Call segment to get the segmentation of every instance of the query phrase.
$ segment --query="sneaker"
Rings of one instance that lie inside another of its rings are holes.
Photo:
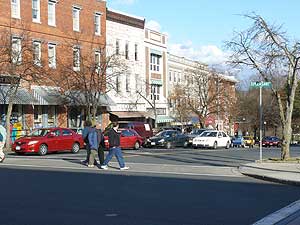
[[[121,171],[125,170],[129,170],[129,167],[125,167],[127,166],[120,168]]]
[[[86,160],[81,160],[81,163],[85,165],[89,164],[88,163],[88,161]]]
[[[3,163],[5,159],[5,155],[4,157],[0,159],[0,163]]]
[[[95,166],[93,165],[87,165],[87,167],[92,168]]]
[[[108,170],[108,166],[106,165],[101,165],[100,168],[104,170]]]

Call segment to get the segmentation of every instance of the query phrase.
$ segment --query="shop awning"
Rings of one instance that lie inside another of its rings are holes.
[[[88,101],[86,99],[86,95],[81,91],[71,91],[65,94],[68,102],[68,105],[78,106],[82,105],[86,105]],[[116,105],[112,99],[106,94],[100,94],[100,95],[98,98],[97,106],[112,106]]]
[[[150,118],[148,117],[152,118],[153,116],[152,114],[148,112],[134,111],[113,111],[115,112],[110,112],[110,114],[117,116],[119,118],[125,118],[123,119],[130,118]]]
[[[26,105],[38,104],[37,103],[38,101],[34,97],[27,89],[21,87],[19,88],[18,88],[15,99],[14,98],[13,104]],[[0,104],[8,104],[9,102],[9,94],[11,90],[10,89],[10,85],[0,85]]]
[[[61,93],[60,93],[58,88],[52,87],[43,87],[37,86],[32,88],[34,97],[38,100],[38,104],[41,105],[61,105],[66,103],[66,100]]]
[[[167,123],[175,121],[176,120],[172,117],[164,115],[159,115],[158,114],[156,123]]]

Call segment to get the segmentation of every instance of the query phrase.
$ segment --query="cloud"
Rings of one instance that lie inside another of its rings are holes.
[[[156,31],[161,32],[162,27],[161,26],[157,21],[151,20],[147,22],[145,26],[150,29]]]
[[[186,43],[180,44],[169,44],[169,50],[171,54],[175,54],[176,55],[185,57],[192,60],[196,60],[210,65],[219,64],[225,64],[229,55],[229,53],[227,53],[221,50],[221,49],[214,45],[207,45],[203,46],[195,47],[191,41],[187,41]]]
[[[112,0],[109,2],[113,5],[131,5],[137,2],[137,0]]]

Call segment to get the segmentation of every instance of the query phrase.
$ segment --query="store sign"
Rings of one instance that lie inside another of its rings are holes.
[[[250,85],[250,87],[254,88],[258,88],[262,87],[263,88],[271,88],[272,86],[271,82],[251,82]]]

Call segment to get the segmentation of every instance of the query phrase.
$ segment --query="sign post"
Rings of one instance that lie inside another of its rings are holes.
[[[262,154],[262,132],[263,124],[262,120],[263,120],[262,97],[262,88],[271,88],[272,85],[271,82],[251,82],[250,85],[250,87],[255,88],[259,88],[260,90],[259,104],[260,116],[260,162],[262,162],[263,155]]]

